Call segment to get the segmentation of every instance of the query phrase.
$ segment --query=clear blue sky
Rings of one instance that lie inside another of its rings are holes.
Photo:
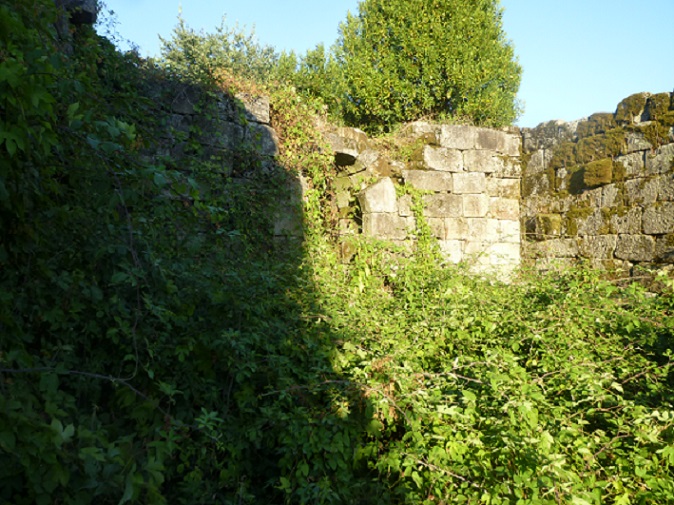
[[[513,44],[524,73],[518,98],[524,103],[525,112],[517,124],[530,127],[551,119],[573,120],[598,112],[613,112],[618,102],[630,94],[643,91],[660,92],[674,90],[674,35],[672,31],[674,16],[674,0],[500,0],[504,10],[504,30]],[[339,23],[345,19],[347,11],[357,12],[357,0],[105,0],[107,10],[114,11],[117,23],[115,30],[120,37],[136,44],[143,56],[157,55],[160,47],[159,36],[170,38],[180,7],[188,26],[196,30],[213,31],[224,15],[227,26],[238,24],[248,33],[253,27],[259,43],[273,46],[278,50],[294,50],[300,54],[322,42],[328,47],[337,39]]]

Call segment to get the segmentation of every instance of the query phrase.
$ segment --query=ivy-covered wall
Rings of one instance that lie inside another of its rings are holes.
[[[640,92],[621,101],[614,113],[593,114],[584,120],[568,123],[553,121],[523,131],[522,219],[524,226],[523,257],[544,268],[552,263],[572,264],[579,259],[589,260],[594,266],[632,270],[635,265],[671,264],[674,260],[674,115],[673,93],[649,94]]]

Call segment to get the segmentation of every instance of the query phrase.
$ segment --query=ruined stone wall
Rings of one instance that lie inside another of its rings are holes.
[[[331,137],[340,174],[336,181],[336,203],[342,218],[342,228],[346,234],[360,231],[367,236],[393,241],[412,248],[418,231],[411,193],[406,188],[421,191],[422,212],[446,259],[454,264],[465,260],[476,272],[495,271],[508,273],[518,266],[520,261],[520,138],[517,133],[468,126],[440,125],[418,122],[410,124],[397,141],[396,149],[389,150],[371,141],[361,131],[350,129],[337,130]],[[353,195],[357,195],[360,210],[354,222]],[[357,229],[354,224],[359,219],[361,227]]]
[[[641,93],[629,97],[619,104],[615,113],[595,114],[587,119],[573,123],[549,122],[523,131],[524,165],[522,185],[522,217],[525,233],[522,250],[524,258],[543,268],[555,264],[570,265],[583,258],[598,267],[619,268],[632,272],[636,265],[650,266],[674,263],[674,95],[667,93],[652,95]]]

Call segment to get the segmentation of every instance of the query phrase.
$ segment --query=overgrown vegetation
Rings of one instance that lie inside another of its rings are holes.
[[[322,205],[331,177],[330,159],[315,125],[315,109],[285,84],[265,88],[273,95],[272,121],[282,141],[278,168],[261,170],[254,156],[238,159],[247,183],[236,182],[219,162],[205,159],[195,146],[179,159],[150,158],[155,136],[165,128],[161,103],[147,95],[149,83],[188,77],[182,70],[171,73],[129,54],[122,55],[87,27],[76,29],[72,57],[63,57],[52,26],[56,14],[52,1],[12,2],[0,1],[0,344],[0,502],[17,504],[412,503],[563,504],[660,504],[674,501],[674,418],[671,359],[674,324],[673,283],[662,276],[657,296],[635,283],[609,282],[586,270],[515,279],[509,286],[470,276],[460,268],[443,266],[420,215],[420,250],[411,258],[393,254],[385,245],[359,241],[353,261],[344,266],[336,255]],[[299,172],[309,180],[305,206],[306,242],[300,247],[275,247],[269,236],[269,215],[286,180]],[[202,73],[196,67],[191,76],[213,93],[237,77],[231,67]],[[236,91],[260,89],[264,84],[239,80]]]

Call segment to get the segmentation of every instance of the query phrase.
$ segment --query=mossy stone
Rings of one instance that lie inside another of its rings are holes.
[[[586,186],[591,188],[611,183],[613,179],[613,162],[611,158],[605,158],[603,159],[591,162],[586,165],[583,175],[583,181]]]
[[[648,97],[648,93],[638,93],[631,95],[620,102],[617,107],[615,114],[615,119],[618,124],[632,124],[634,121],[634,117],[640,115],[645,108]]]
[[[610,113],[596,113],[591,115],[588,119],[579,123],[576,131],[578,138],[584,138],[598,134],[604,133],[617,127],[617,124],[614,117],[614,114]]]
[[[670,93],[658,93],[648,98],[647,103],[647,109],[651,120],[658,120],[667,113],[670,105]]]
[[[540,214],[536,216],[536,232],[537,238],[546,239],[552,237],[558,237],[561,235],[562,227],[562,217],[558,214]]]

